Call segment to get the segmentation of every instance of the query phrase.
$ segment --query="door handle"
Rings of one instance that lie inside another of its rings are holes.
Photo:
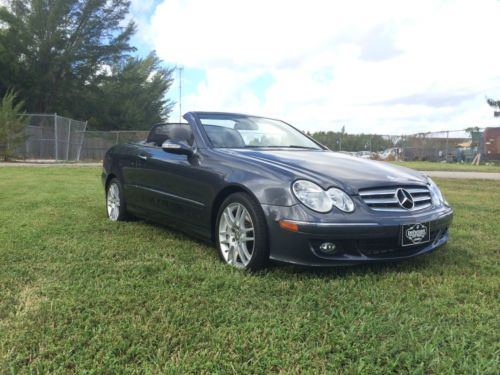
[[[138,157],[143,160],[147,160],[148,158],[149,157],[145,154],[139,154]]]

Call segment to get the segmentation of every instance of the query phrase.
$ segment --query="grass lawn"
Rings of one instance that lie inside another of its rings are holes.
[[[287,266],[270,268],[254,275],[233,270],[217,261],[215,249],[160,226],[143,222],[113,223],[106,220],[98,167],[12,168],[0,168],[0,373],[284,373],[313,373],[378,374],[401,373],[433,374],[448,373],[477,374],[499,374],[500,188],[497,181],[457,180],[437,180],[455,209],[455,220],[449,244],[432,254],[402,263],[341,269],[313,270]]]
[[[482,165],[476,166],[469,163],[447,163],[429,162],[421,161],[395,162],[391,162],[391,163],[419,170],[432,171],[455,171],[478,172],[493,172],[500,173],[500,164],[488,165]]]

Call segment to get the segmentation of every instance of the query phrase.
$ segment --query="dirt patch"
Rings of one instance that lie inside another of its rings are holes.
[[[21,290],[19,294],[17,307],[16,311],[16,315],[24,315],[30,312],[37,311],[40,305],[48,300],[47,297],[40,294],[40,288],[36,285],[30,284]]]

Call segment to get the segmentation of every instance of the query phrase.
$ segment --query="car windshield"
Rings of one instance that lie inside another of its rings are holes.
[[[217,148],[286,148],[309,149],[319,150],[322,148],[303,134],[289,125],[281,121],[264,118],[241,115],[225,115],[207,114],[205,115],[200,115],[199,118],[213,146]]]

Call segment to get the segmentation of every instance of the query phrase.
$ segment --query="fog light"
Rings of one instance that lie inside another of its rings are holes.
[[[324,242],[319,246],[320,250],[324,253],[330,254],[335,252],[336,248],[336,246],[334,243],[328,242]]]

